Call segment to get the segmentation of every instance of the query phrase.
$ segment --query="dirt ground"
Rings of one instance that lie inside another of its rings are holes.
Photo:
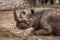
[[[33,28],[31,28],[24,30],[19,29],[16,27],[16,23],[14,19],[14,16],[13,11],[0,11],[0,40],[60,40],[60,37],[58,36],[39,36],[41,35],[38,36],[34,35],[30,35],[30,33]],[[17,10],[17,14],[19,15],[20,11],[21,10]]]

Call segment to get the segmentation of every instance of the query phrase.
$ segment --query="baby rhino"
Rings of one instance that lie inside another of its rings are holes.
[[[33,27],[34,29],[32,31],[33,34],[38,35],[51,35],[49,34],[60,36],[60,9],[41,9],[37,11],[33,9],[32,9],[28,11],[23,10],[20,14],[20,17],[18,18],[15,11],[14,12],[15,17],[14,15],[15,18],[17,27],[22,29],[26,29],[30,27]],[[16,21],[16,19],[17,19],[17,20]]]

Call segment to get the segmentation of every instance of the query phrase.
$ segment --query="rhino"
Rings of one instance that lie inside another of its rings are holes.
[[[30,11],[23,10],[20,14],[19,19],[17,16],[15,10],[14,11],[14,16],[16,23],[16,25],[18,28],[25,29],[32,27],[34,28],[31,32],[32,34],[37,35],[51,35],[52,34],[53,35],[60,36],[60,17],[59,19],[60,15],[60,9],[56,9],[54,8],[52,9],[42,9],[44,10],[41,9],[36,11],[33,9],[28,10]]]

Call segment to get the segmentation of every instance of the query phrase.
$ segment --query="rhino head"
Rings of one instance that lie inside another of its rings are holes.
[[[20,29],[26,29],[32,26],[34,23],[33,17],[32,17],[34,13],[34,10],[33,9],[26,11],[28,10],[22,10],[20,13],[19,18],[18,16],[15,9],[14,10],[14,18],[16,22],[16,26]]]

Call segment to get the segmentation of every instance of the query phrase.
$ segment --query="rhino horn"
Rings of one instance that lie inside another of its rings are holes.
[[[20,21],[16,13],[16,9],[14,9],[14,18],[17,23],[20,22]]]

